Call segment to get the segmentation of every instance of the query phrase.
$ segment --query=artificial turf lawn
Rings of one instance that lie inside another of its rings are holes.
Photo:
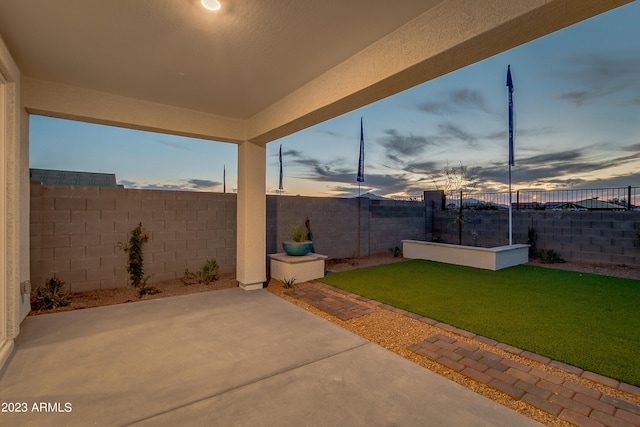
[[[330,274],[319,281],[342,289],[488,337],[492,339],[628,383],[640,386],[640,280],[625,279],[522,265],[498,271],[492,271],[420,260],[405,262]]]

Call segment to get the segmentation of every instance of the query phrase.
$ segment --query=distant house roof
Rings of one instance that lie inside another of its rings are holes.
[[[625,207],[615,203],[607,202],[593,198],[588,199],[576,202],[578,204],[590,210],[624,210]]]
[[[116,178],[115,174],[84,172],[42,169],[30,168],[30,181],[38,181],[45,185],[74,186],[107,187],[119,187],[116,182]]]
[[[626,208],[619,204],[608,202],[602,201],[595,198],[592,198],[579,201],[562,204],[554,207],[555,210],[623,210]]]

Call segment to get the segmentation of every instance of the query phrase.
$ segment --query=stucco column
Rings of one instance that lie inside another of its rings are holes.
[[[241,287],[246,290],[261,289],[266,279],[266,197],[265,193],[266,179],[266,146],[253,143],[247,141],[238,145],[238,184],[237,207],[237,266],[236,277]]]

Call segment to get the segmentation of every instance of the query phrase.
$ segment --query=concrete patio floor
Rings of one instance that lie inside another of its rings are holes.
[[[446,379],[263,290],[247,292],[237,288],[218,291],[31,317],[24,321],[14,355],[0,376],[0,402],[26,402],[26,413],[0,413],[0,426],[162,425],[279,426],[387,426],[392,425],[405,426],[534,426],[538,423]],[[55,412],[38,412],[41,402]]]

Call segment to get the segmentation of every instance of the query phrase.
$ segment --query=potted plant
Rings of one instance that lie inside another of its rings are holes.
[[[296,224],[291,231],[291,240],[283,242],[283,248],[288,255],[293,256],[303,256],[310,252],[313,248],[312,235],[309,225],[309,221],[308,219],[303,223]]]

